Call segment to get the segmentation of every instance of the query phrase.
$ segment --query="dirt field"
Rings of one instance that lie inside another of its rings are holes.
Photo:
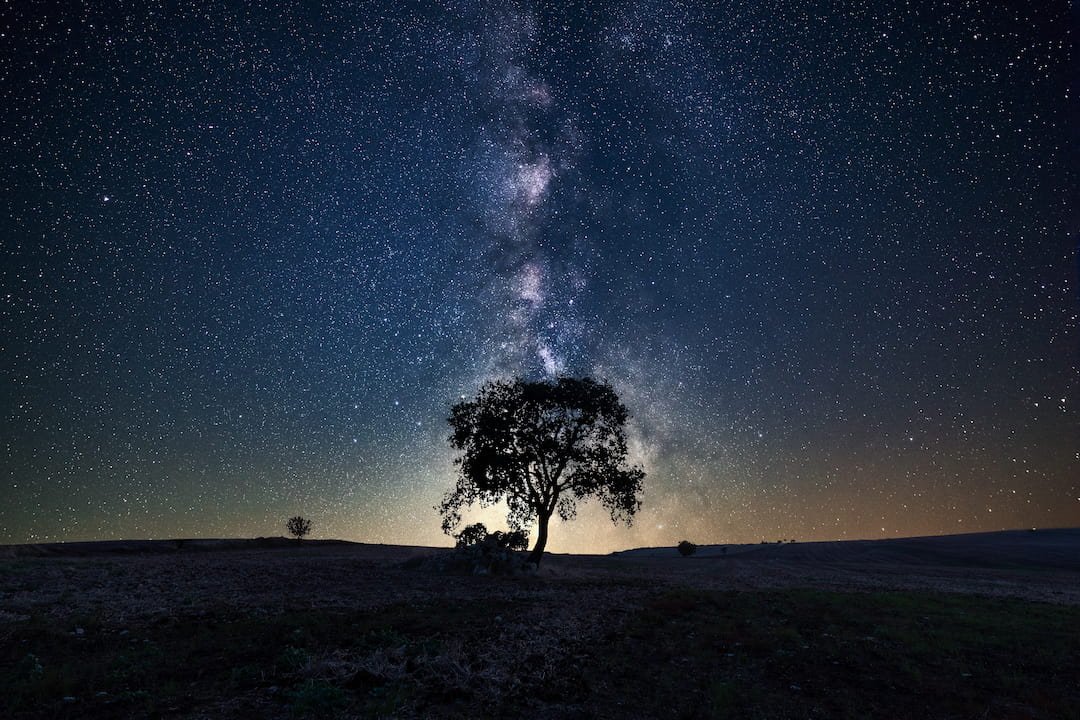
[[[613,556],[548,556],[537,574],[510,578],[443,575],[401,567],[408,558],[439,551],[424,548],[282,541],[117,543],[4,548],[0,557],[0,669],[9,717],[429,717],[839,717],[1067,717],[1078,717],[1080,694],[1080,529],[893,541],[709,548],[683,559],[672,549],[639,550]],[[650,685],[671,698],[650,707]],[[957,676],[938,686],[942,671]]]

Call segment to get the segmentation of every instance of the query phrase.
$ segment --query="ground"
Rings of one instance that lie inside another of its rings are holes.
[[[448,576],[407,568],[406,561],[433,549],[313,542],[143,543],[0,548],[0,715],[15,718],[167,717],[172,718],[476,717],[581,718],[1080,718],[1080,530],[913,541],[712,547],[684,559],[672,547],[608,556],[548,556],[538,574],[514,577]]]

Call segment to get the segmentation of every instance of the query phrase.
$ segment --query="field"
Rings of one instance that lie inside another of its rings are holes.
[[[1080,718],[1080,530],[1060,530],[859,543],[825,543],[707,548],[686,559],[667,547],[606,556],[548,556],[538,574],[510,577],[445,575],[404,567],[406,560],[439,550],[312,541],[148,542],[0,548],[0,716],[16,718],[168,717],[173,718],[475,717],[482,718]]]

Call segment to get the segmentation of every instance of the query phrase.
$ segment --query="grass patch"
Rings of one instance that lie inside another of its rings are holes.
[[[313,611],[229,620],[175,619],[124,634],[106,628],[94,617],[81,617],[56,628],[42,615],[19,625],[13,640],[0,648],[0,716],[14,718],[101,718],[182,714],[226,699],[246,696],[254,702],[269,703],[271,715],[330,718],[347,710],[352,715],[379,717],[391,714],[407,699],[415,699],[418,692],[400,679],[358,669],[356,661],[392,651],[402,666],[439,653],[447,632],[469,636],[483,635],[493,616],[507,609],[501,601],[421,607],[394,607],[377,613]],[[233,715],[241,717],[253,714],[239,706]]]
[[[855,594],[810,591],[720,592],[681,590],[658,596],[620,633],[613,633],[589,663],[609,669],[590,702],[597,709],[623,706],[638,716],[690,718],[778,718],[801,717],[862,718],[995,717],[1080,718],[1080,608],[965,596],[902,592]]]
[[[299,717],[331,717],[347,707],[349,703],[349,698],[345,691],[331,683],[324,680],[307,680],[286,692],[292,715]]]
[[[496,600],[397,606],[376,612],[320,610],[227,618],[176,617],[121,633],[99,617],[83,615],[56,626],[45,613],[11,626],[14,634],[0,646],[0,718],[83,718],[208,716],[226,718],[534,717],[705,718],[1080,718],[1080,608],[962,596],[907,592],[841,593],[810,591],[726,592],[678,590],[653,595],[645,605],[614,620],[577,596],[573,617],[604,629],[603,641],[589,645],[565,635],[558,643],[507,642],[508,630],[543,639],[553,631],[540,620],[541,603],[566,602],[557,594],[532,600]]]
[[[40,566],[40,561],[24,559],[0,560],[0,577],[15,576],[19,576],[38,571]]]

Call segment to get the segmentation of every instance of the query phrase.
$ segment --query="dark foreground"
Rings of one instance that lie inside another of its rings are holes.
[[[774,559],[647,557],[550,557],[538,576],[507,578],[438,576],[400,568],[419,549],[347,545],[165,553],[0,559],[0,717],[31,718],[173,717],[178,718],[468,717],[601,718],[1080,718],[1080,574],[1059,568],[888,566],[805,560],[798,573]]]

